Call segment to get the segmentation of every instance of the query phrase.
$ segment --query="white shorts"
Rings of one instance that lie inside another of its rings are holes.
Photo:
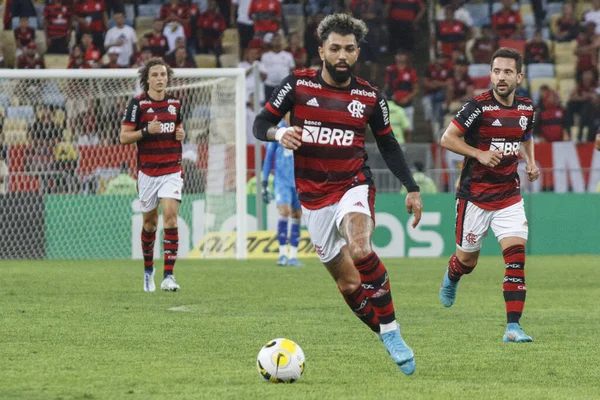
[[[345,215],[354,212],[362,213],[372,217],[374,212],[375,187],[367,185],[361,185],[348,190],[337,203],[316,210],[312,210],[302,207],[302,216],[304,224],[307,228],[317,254],[322,263],[330,261],[339,254],[346,242],[339,232],[339,228]]]
[[[487,236],[489,228],[491,227],[498,241],[508,237],[519,237],[527,240],[528,236],[528,226],[524,208],[524,203],[523,199],[519,202],[511,206],[498,210],[485,210],[466,200],[458,198],[457,203],[456,228],[456,244],[459,249],[466,252],[475,252],[480,250],[483,241]]]
[[[180,172],[159,176],[149,176],[140,171],[138,173],[138,195],[142,212],[146,212],[151,211],[158,207],[159,201],[162,198],[172,198],[181,201],[182,196],[183,180]]]

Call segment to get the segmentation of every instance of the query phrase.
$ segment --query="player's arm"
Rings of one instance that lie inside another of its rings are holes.
[[[131,144],[148,137],[152,134],[159,133],[160,131],[160,123],[155,115],[155,119],[146,126],[141,126],[140,109],[139,103],[136,99],[132,99],[128,105],[122,122],[120,136],[120,144]]]
[[[501,160],[503,154],[499,151],[483,151],[466,143],[464,137],[468,130],[477,124],[479,118],[481,118],[482,110],[474,100],[469,100],[461,109],[449,125],[441,138],[440,143],[442,147],[455,153],[468,157],[477,159],[482,164],[488,167],[495,167]]]
[[[264,141],[279,141],[285,148],[295,150],[301,145],[301,136],[302,128],[295,126],[283,128],[277,125],[287,112],[291,110],[294,104],[295,79],[291,73],[275,90],[269,100],[256,117],[254,122],[253,129],[254,136],[259,140]]]
[[[532,117],[528,122],[525,132],[522,138],[522,144],[520,147],[520,153],[522,157],[526,163],[526,171],[528,176],[528,180],[532,182],[538,179],[540,173],[539,169],[536,164],[535,160],[535,156],[534,152],[535,146],[532,133],[533,133],[533,128],[536,123],[535,120],[535,111]]]
[[[389,122],[389,111],[386,100],[381,93],[378,93],[374,110],[369,120],[369,124],[377,143],[378,148],[385,162],[389,169],[402,183],[407,188],[408,194],[405,201],[407,212],[414,213],[414,220],[411,226],[416,227],[421,218],[422,208],[422,202],[420,196],[420,188],[415,182],[402,150],[395,137]]]

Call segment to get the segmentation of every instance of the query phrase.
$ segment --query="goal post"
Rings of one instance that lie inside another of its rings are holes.
[[[122,175],[136,176],[137,170],[136,145],[119,145],[121,121],[128,101],[142,92],[136,69],[64,69],[58,70],[0,70],[0,204],[0,236],[12,238],[0,245],[0,258],[141,258],[141,213],[136,194],[122,188],[115,191],[111,182]],[[181,160],[184,177],[183,197],[178,222],[180,229],[180,256],[185,259],[205,236],[230,233],[230,246],[217,246],[201,254],[219,257],[246,259],[247,228],[246,93],[245,71],[237,68],[217,69],[176,69],[167,91],[182,100],[182,121],[186,131]],[[161,237],[156,236],[155,258],[162,258]]]

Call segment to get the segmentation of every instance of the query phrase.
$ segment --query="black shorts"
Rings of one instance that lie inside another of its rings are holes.
[[[249,25],[238,23],[239,44],[241,49],[246,49],[253,38],[254,34],[254,30],[253,25]]]

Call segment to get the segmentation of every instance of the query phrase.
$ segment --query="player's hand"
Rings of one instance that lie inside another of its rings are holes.
[[[276,138],[283,147],[287,149],[296,150],[301,146],[302,142],[302,128],[296,126],[286,128],[281,128],[277,131]]]
[[[528,178],[529,181],[532,182],[538,179],[540,174],[539,168],[534,163],[530,164],[526,164],[526,170]]]
[[[407,213],[414,213],[414,219],[412,223],[412,227],[415,228],[419,224],[422,214],[422,201],[419,192],[409,192],[406,197],[405,201]]]
[[[493,150],[488,151],[484,151],[480,152],[476,159],[485,166],[493,168],[499,164],[501,160],[503,155],[501,151]]]
[[[596,135],[595,142],[595,146],[596,150],[599,150],[600,152],[600,133]]]
[[[265,204],[269,204],[270,200],[271,202],[271,197],[270,193],[268,189],[268,181],[264,180],[262,182],[262,190],[261,192],[262,198]]]
[[[158,118],[156,115],[153,120],[148,124],[148,132],[152,134],[155,134],[160,133],[161,129],[161,124],[158,120]]]
[[[185,136],[185,132],[182,126],[181,125],[176,129],[175,134],[175,140],[180,142],[184,140]]]

